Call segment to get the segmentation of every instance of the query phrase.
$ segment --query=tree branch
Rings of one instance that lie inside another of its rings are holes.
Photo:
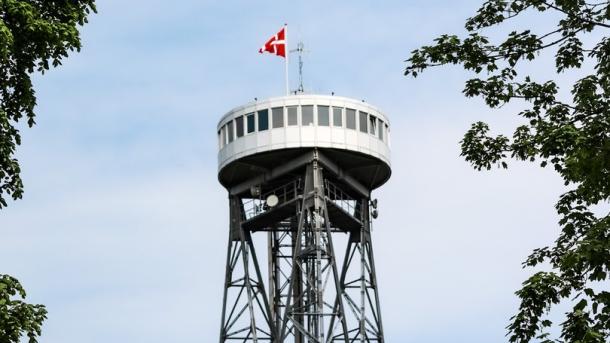
[[[546,1],[542,2],[550,8],[552,8],[569,16],[574,17],[581,21],[600,26],[607,28],[610,28],[610,25],[602,23],[592,20],[578,16],[573,13],[566,11],[561,8],[554,5]]]

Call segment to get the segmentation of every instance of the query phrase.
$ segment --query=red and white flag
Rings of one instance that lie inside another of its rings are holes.
[[[267,52],[286,58],[286,41],[285,37],[286,33],[286,27],[284,26],[280,31],[273,36],[259,49],[259,53]]]

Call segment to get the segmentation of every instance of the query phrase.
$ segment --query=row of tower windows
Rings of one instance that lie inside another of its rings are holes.
[[[340,127],[355,130],[373,135],[383,141],[387,139],[389,127],[384,121],[368,113],[348,108],[317,105],[276,107],[246,114],[238,117],[226,123],[218,132],[220,148],[238,138],[257,131],[265,131],[271,128],[281,128],[287,126],[298,126],[300,121],[301,126],[327,126]]]

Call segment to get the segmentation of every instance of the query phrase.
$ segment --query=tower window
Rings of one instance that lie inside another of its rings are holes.
[[[373,135],[376,135],[377,133],[377,118],[371,115],[369,117],[369,133]]]
[[[321,126],[328,126],[330,125],[329,120],[329,106],[318,106],[318,125]]]
[[[302,106],[302,125],[304,126],[313,125],[314,122],[313,117],[313,105],[305,105],[307,106]]]
[[[251,133],[255,131],[255,115],[254,113],[250,113],[249,115],[248,113],[246,118],[247,124],[247,133]]]
[[[284,112],[283,107],[275,107],[277,108],[272,108],[272,127],[275,128],[280,128],[284,126]]]
[[[267,109],[263,110],[258,111],[258,132],[263,131],[268,129],[269,128],[269,124],[268,111]]]
[[[385,127],[385,133],[386,141],[388,144],[389,146],[390,140],[390,130],[388,125],[386,122]]]
[[[244,134],[244,117],[242,116],[240,116],[235,119],[236,135],[238,137],[242,137]]]
[[[366,112],[359,112],[359,126],[360,132],[367,133],[368,131],[367,125],[368,115]]]
[[[229,121],[227,124],[227,129],[228,141],[229,143],[233,141],[234,139],[233,122],[234,121]]]
[[[342,108],[337,107],[333,107],[333,126],[338,127],[342,127]]]
[[[346,126],[348,129],[352,129],[355,130],[356,128],[356,111],[353,109],[346,109]]]
[[[288,107],[287,108],[287,116],[288,124],[289,126],[293,126],[298,125],[297,108],[297,106],[290,106]]]

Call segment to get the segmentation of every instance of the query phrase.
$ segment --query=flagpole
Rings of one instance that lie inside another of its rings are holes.
[[[285,50],[285,79],[286,95],[290,95],[289,84],[289,54],[288,43],[287,24],[284,24],[284,30]]]

